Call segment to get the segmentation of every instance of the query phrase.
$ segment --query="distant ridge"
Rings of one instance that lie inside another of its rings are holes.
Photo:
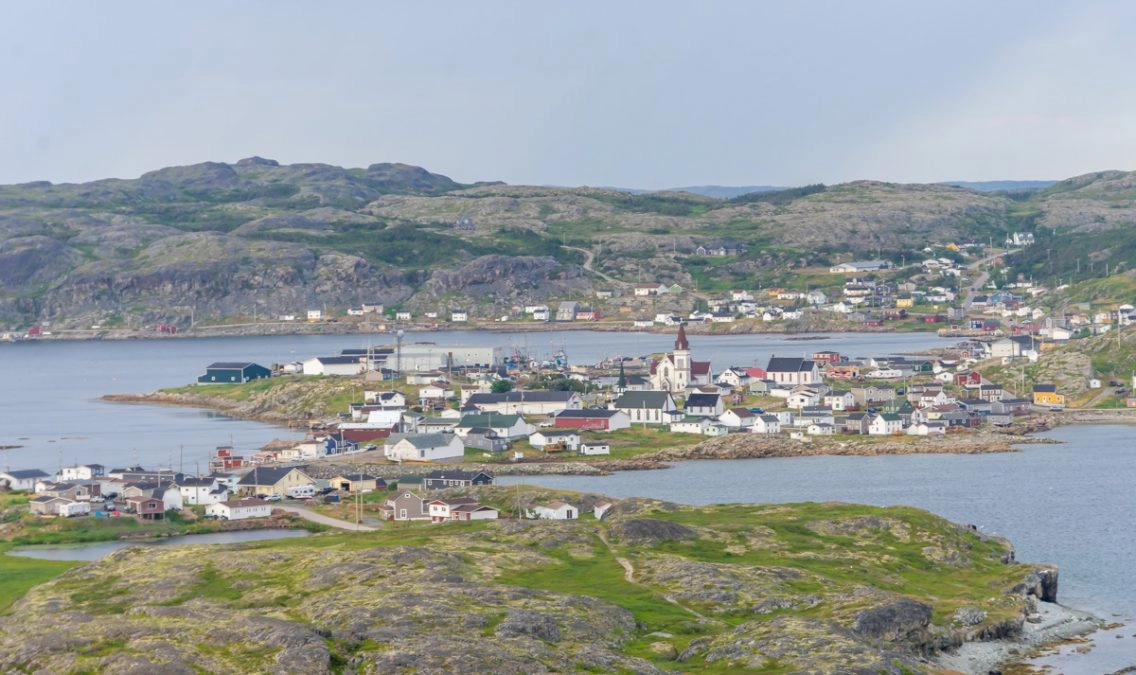
[[[647,194],[663,192],[684,192],[719,199],[729,199],[746,194],[784,190],[788,186],[736,186],[705,185],[701,186],[693,186],[666,188],[657,190],[611,187],[605,189],[634,194]]]
[[[992,192],[1012,190],[1039,190],[1047,188],[1059,182],[1055,180],[1002,180],[998,181],[946,181],[940,184],[968,189],[980,192]]]

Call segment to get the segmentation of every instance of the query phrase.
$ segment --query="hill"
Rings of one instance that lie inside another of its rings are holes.
[[[722,199],[684,192],[627,193],[609,189],[508,186],[500,183],[461,184],[418,167],[392,163],[352,169],[319,164],[284,165],[255,156],[232,164],[213,162],[155,170],[135,179],[57,185],[45,182],[0,186],[0,326],[17,327],[48,321],[58,327],[136,327],[161,323],[178,326],[294,315],[316,307],[339,313],[367,302],[419,312],[463,307],[482,317],[494,317],[525,304],[583,298],[602,287],[630,296],[631,285],[645,280],[709,293],[737,288],[839,286],[838,279],[816,274],[833,264],[859,258],[915,261],[926,256],[925,248],[968,242],[993,243],[1013,232],[1035,233],[1037,243],[1005,262],[1011,275],[1080,281],[1127,270],[1136,251],[1135,173],[1105,172],[1065,180],[1041,190],[982,192],[943,185],[903,185],[868,181],[753,192]],[[699,247],[728,249],[727,256],[697,255]],[[676,299],[675,311],[690,311],[697,298]],[[672,309],[645,305],[634,310]]]
[[[70,571],[29,591],[0,621],[0,670],[64,673],[95,672],[329,673],[336,672],[499,673],[564,672],[843,672],[908,673],[935,670],[926,657],[969,640],[1015,637],[1038,599],[1056,600],[1056,570],[1015,564],[1009,545],[915,509],[828,504],[686,507],[644,499],[615,503],[607,519],[570,521],[510,520],[390,527],[377,532],[329,535],[229,547],[131,548]],[[601,497],[489,488],[478,496],[507,510],[517,502],[567,497],[586,510]]]

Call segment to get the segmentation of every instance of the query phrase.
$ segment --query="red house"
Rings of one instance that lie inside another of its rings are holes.
[[[958,386],[969,387],[974,387],[982,385],[982,378],[981,374],[975,371],[968,371],[961,373],[956,373],[953,379],[953,383]]]

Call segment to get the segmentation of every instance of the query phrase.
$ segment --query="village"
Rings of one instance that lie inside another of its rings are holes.
[[[439,347],[427,342],[376,346],[269,367],[254,363],[216,362],[206,367],[197,387],[229,387],[282,378],[342,378],[358,383],[361,397],[331,419],[313,421],[306,441],[247,453],[221,446],[212,453],[208,473],[200,476],[169,469],[111,468],[95,464],[61,467],[54,475],[40,469],[0,472],[1,487],[30,493],[29,512],[44,517],[132,517],[147,522],[190,508],[200,517],[232,521],[270,517],[283,501],[310,506],[367,498],[381,520],[457,521],[499,518],[501,509],[469,495],[439,496],[436,490],[493,484],[493,465],[590,460],[631,456],[647,449],[636,440],[651,435],[653,444],[688,445],[706,437],[752,434],[794,445],[827,438],[942,437],[1027,423],[1033,415],[1066,408],[1066,394],[1054,383],[993,382],[979,372],[984,363],[1008,367],[1036,363],[1059,335],[1018,335],[966,341],[928,357],[852,357],[824,350],[800,357],[771,356],[765,367],[716,366],[697,358],[684,324],[679,322],[672,352],[644,357],[617,357],[589,366],[569,365],[564,353],[542,362],[488,347]],[[518,510],[516,517],[577,518],[581,509],[560,502]],[[1108,392],[1129,394],[1126,385],[1111,380]],[[364,461],[376,474],[344,468]],[[1088,387],[1103,390],[1104,382],[1092,381]]]

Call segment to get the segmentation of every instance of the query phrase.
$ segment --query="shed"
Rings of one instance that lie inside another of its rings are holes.
[[[207,367],[204,375],[199,376],[198,383],[206,384],[221,383],[244,383],[253,380],[271,377],[272,373],[269,369],[252,362],[215,362]]]

